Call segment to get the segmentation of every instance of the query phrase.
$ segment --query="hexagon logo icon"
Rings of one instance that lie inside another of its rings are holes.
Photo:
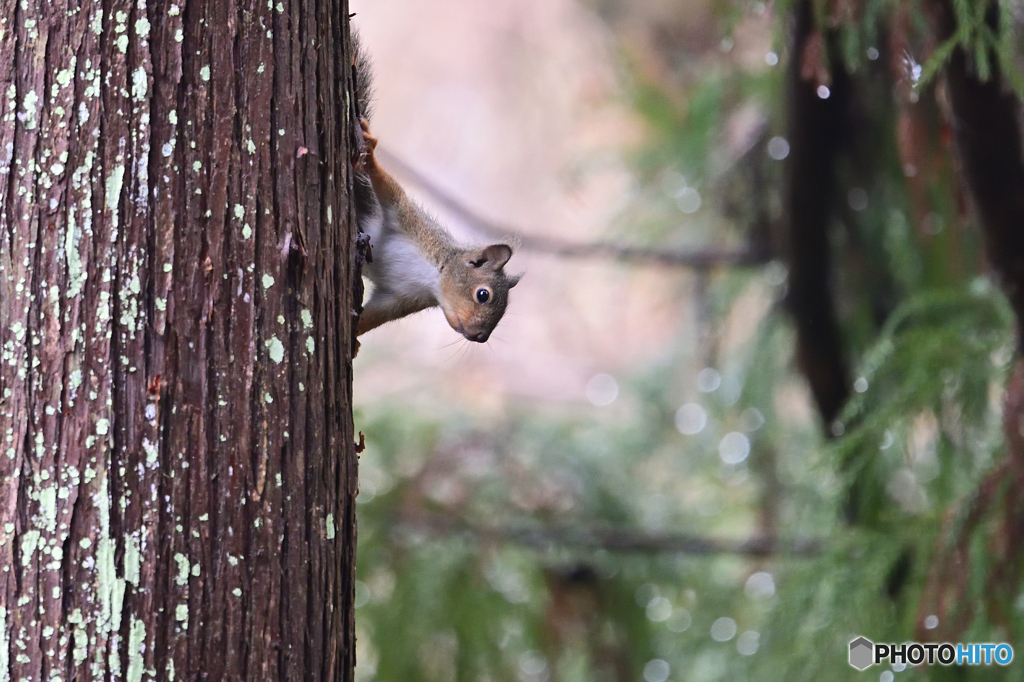
[[[849,664],[858,670],[862,671],[873,664],[873,643],[861,635],[849,643]]]

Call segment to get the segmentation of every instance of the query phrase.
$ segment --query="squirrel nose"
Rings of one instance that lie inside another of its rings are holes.
[[[474,334],[467,334],[466,337],[467,339],[472,341],[481,343],[486,342],[489,336],[489,333],[485,331]]]

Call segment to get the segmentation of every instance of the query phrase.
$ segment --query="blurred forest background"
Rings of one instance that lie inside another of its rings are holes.
[[[356,425],[367,437],[360,468],[357,610],[359,679],[386,682],[442,681],[985,680],[1024,679],[1024,667],[876,667],[860,673],[846,665],[849,640],[1022,642],[1021,554],[1024,544],[1024,372],[1014,373],[1024,292],[1024,179],[1020,143],[1024,2],[1006,0],[791,0],[769,3],[734,0],[352,0],[353,20],[376,63],[375,131],[385,164],[466,242],[515,231],[523,240],[508,269],[525,272],[505,318],[485,347],[462,341],[433,310],[364,336],[355,371]]]

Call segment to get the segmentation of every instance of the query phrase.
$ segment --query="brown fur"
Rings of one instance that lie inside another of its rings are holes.
[[[485,342],[502,317],[508,304],[508,293],[519,281],[520,275],[507,276],[503,268],[512,255],[512,248],[505,244],[495,244],[484,247],[463,247],[455,243],[447,231],[410,200],[396,180],[382,168],[374,153],[378,141],[370,133],[366,119],[361,122],[365,147],[356,164],[355,171],[367,180],[376,200],[357,202],[382,211],[385,220],[393,221],[399,231],[438,272],[437,292],[420,288],[414,291],[405,290],[395,273],[387,268],[387,264],[374,264],[371,276],[381,293],[375,293],[360,316],[357,331],[360,335],[380,325],[430,307],[440,306],[450,326],[471,341]],[[487,291],[487,300],[482,304],[478,299],[480,290]]]

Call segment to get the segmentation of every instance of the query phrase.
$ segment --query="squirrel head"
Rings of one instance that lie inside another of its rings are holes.
[[[519,281],[521,275],[506,275],[503,268],[512,256],[512,248],[505,244],[494,244],[480,249],[460,249],[441,271],[439,284],[441,296],[440,305],[450,326],[470,341],[485,342],[504,314],[508,301],[508,293]]]

